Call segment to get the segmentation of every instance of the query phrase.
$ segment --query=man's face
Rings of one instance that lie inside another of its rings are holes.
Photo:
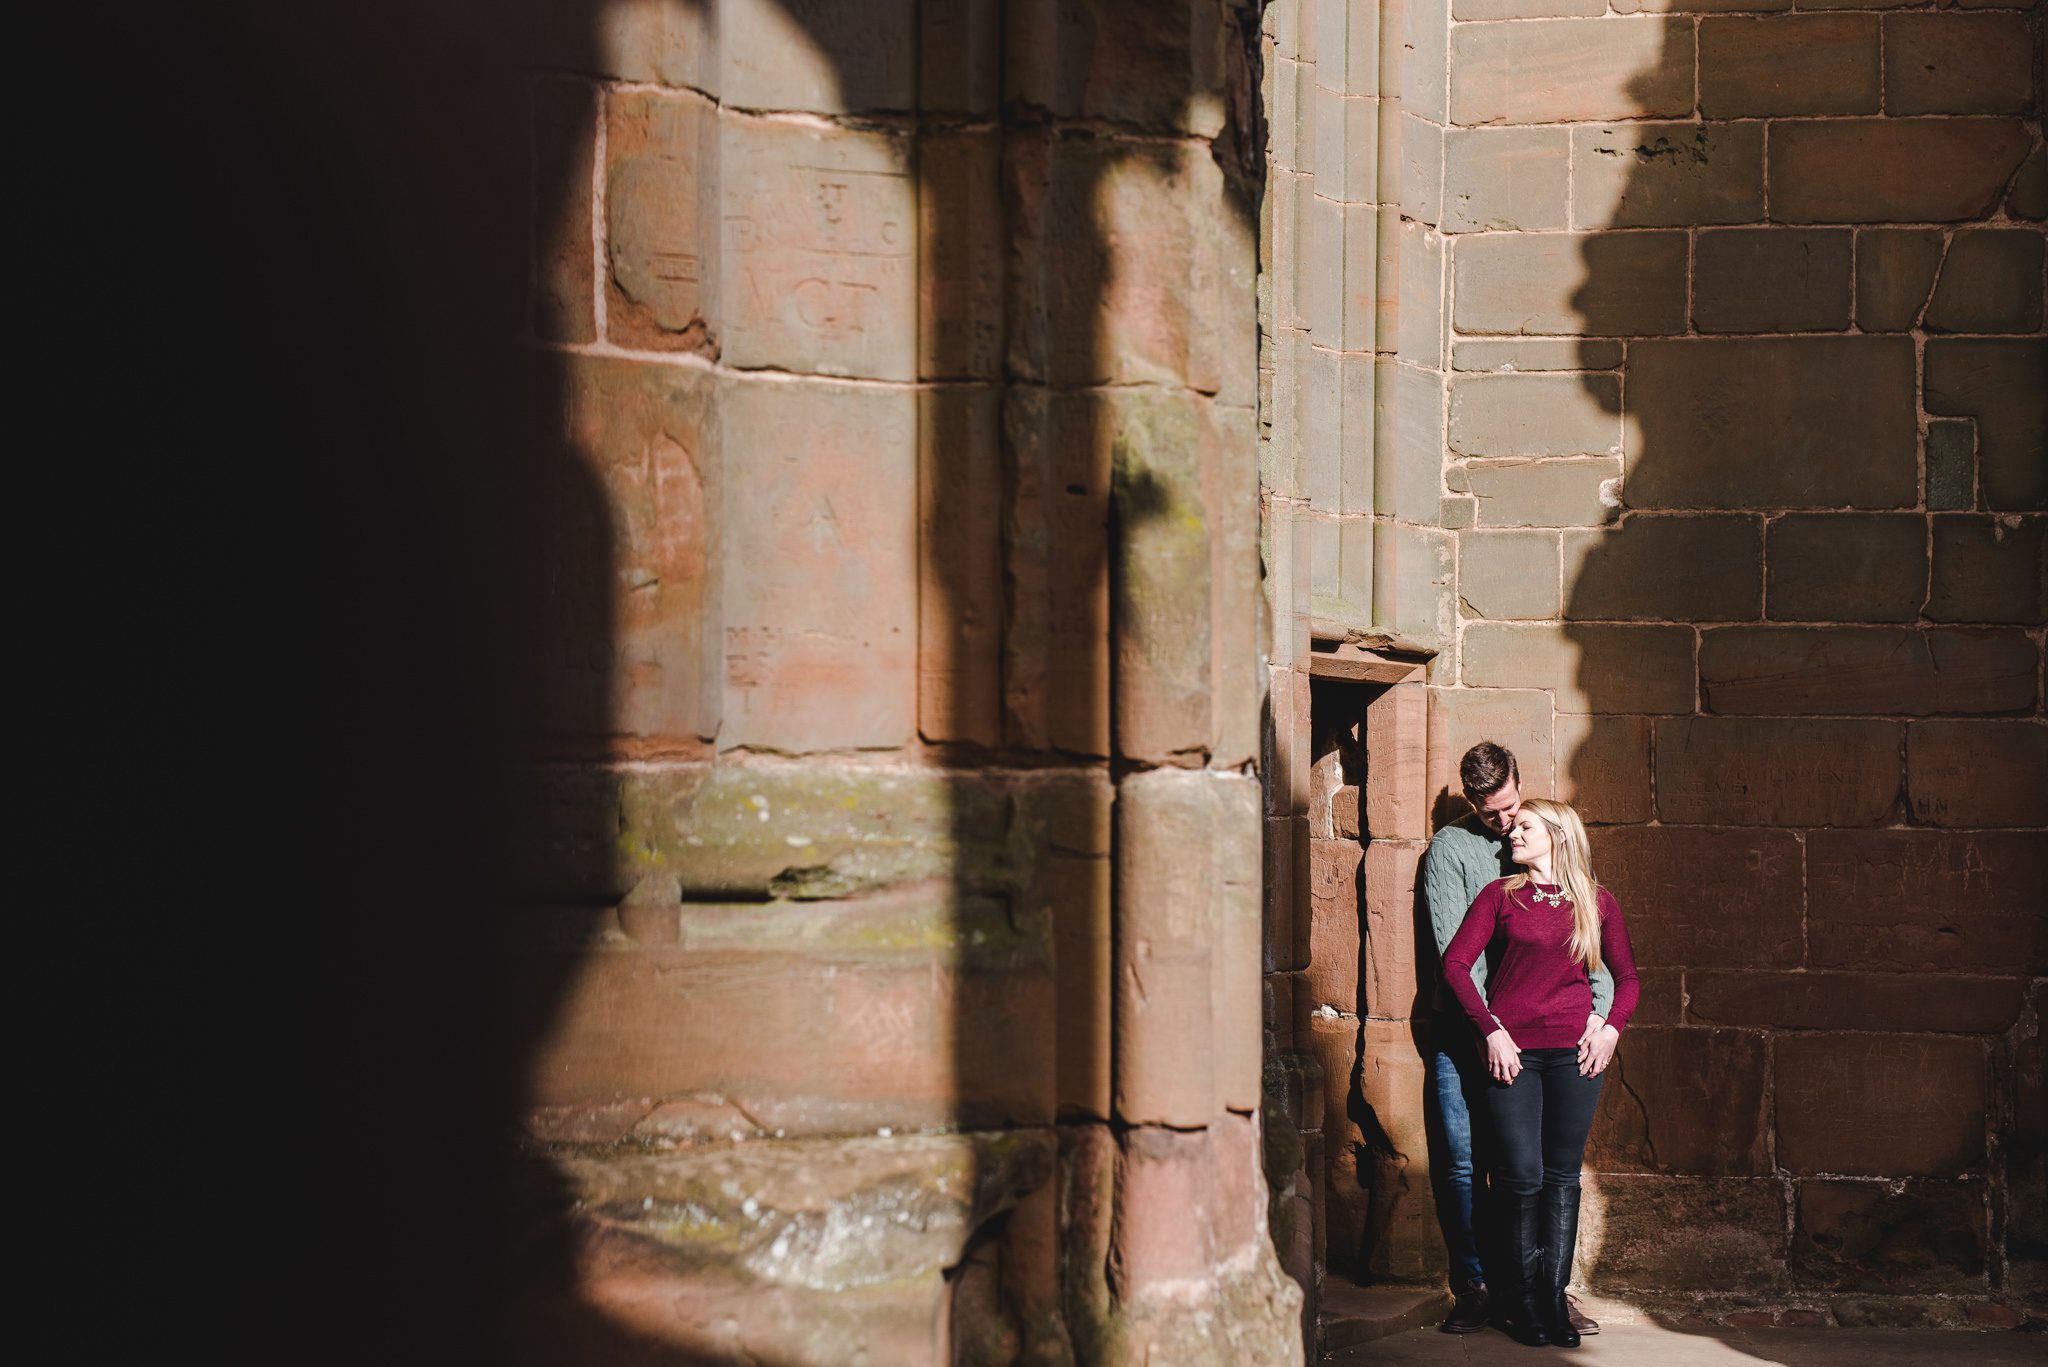
[[[1511,778],[1500,790],[1483,799],[1477,799],[1468,793],[1467,798],[1477,810],[1480,821],[1497,835],[1505,835],[1513,826],[1521,808],[1521,800],[1518,780]]]

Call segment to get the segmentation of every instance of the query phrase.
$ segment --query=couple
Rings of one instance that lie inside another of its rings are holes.
[[[1459,777],[1474,814],[1436,833],[1424,858],[1423,891],[1444,974],[1437,1004],[1429,1097],[1447,1161],[1437,1164],[1437,1205],[1451,1260],[1456,1301],[1444,1331],[1477,1332],[1496,1314],[1523,1344],[1573,1346],[1598,1327],[1566,1297],[1575,1246],[1583,1153],[1606,1067],[1639,996],[1633,957],[1618,905],[1593,879],[1585,827],[1566,804],[1521,796],[1516,758],[1502,746],[1484,741],[1462,756]],[[1489,1176],[1495,1238],[1489,1238],[1484,1256],[1474,1226],[1475,1187]],[[1489,1297],[1488,1268],[1500,1298]]]

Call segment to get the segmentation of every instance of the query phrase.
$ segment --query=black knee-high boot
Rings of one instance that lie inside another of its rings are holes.
[[[1539,1194],[1507,1194],[1503,1199],[1506,1230],[1506,1250],[1508,1267],[1515,1280],[1509,1294],[1505,1328],[1518,1341],[1531,1346],[1544,1346],[1551,1342],[1542,1308],[1543,1265],[1541,1236],[1542,1226]]]
[[[1574,1260],[1580,1201],[1580,1188],[1546,1186],[1541,1193],[1541,1233],[1543,1244],[1543,1276],[1540,1304],[1543,1326],[1550,1342],[1559,1346],[1576,1347],[1581,1343],[1580,1334],[1571,1324],[1566,1294]]]

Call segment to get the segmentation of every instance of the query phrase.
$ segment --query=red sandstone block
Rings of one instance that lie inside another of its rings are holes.
[[[535,220],[531,237],[536,246],[531,324],[537,336],[550,340],[585,342],[595,338],[592,166],[595,158],[597,106],[596,87],[581,81],[544,78],[531,86]]]
[[[1779,1164],[1795,1173],[1882,1176],[1947,1176],[1982,1168],[1985,1157],[1988,1097],[1984,1044],[1977,1039],[1922,1035],[1796,1034],[1779,1038],[1775,1050],[1776,1104]]]
[[[1923,974],[1773,973],[1719,971],[1695,968],[1687,971],[1687,1012],[1694,1023],[1745,1027],[2003,1034],[2016,1020],[2023,1000],[2018,978],[1931,978]]]
[[[919,729],[926,740],[966,742],[993,747],[1001,744],[1002,482],[998,400],[993,390],[944,388],[922,392],[919,397]]]
[[[1631,1026],[1638,1024],[1648,1026],[1682,1024],[1685,1018],[1685,970],[1674,969],[1639,968],[1639,1001],[1631,1020]]]
[[[1211,932],[1218,951],[1212,956],[1212,1018],[1217,1022],[1216,1079],[1218,1109],[1244,1114],[1255,1112],[1260,1104],[1264,1056],[1259,1043],[1261,896],[1260,825],[1261,785],[1251,774],[1216,774]]]
[[[1885,98],[1887,114],[2024,114],[2034,93],[2026,16],[2018,13],[1996,14],[1917,13],[1885,16]]]
[[[2018,975],[2040,972],[2048,963],[2048,927],[2040,913],[2048,898],[2048,846],[2033,832],[1951,832],[1928,830],[1818,831],[1808,837],[1811,950],[1816,966],[1887,971],[1972,970]]]
[[[1649,965],[1711,964],[1793,967],[1801,961],[1802,856],[1799,839],[1788,833],[1762,830],[1661,826],[1602,827],[1592,833],[1595,876],[1613,892],[1622,910],[1638,960]]]
[[[1766,1144],[1767,1052],[1761,1032],[1637,1026],[1625,1030],[1603,1092],[1588,1150],[1588,1164],[1602,1171],[1643,1171],[1708,1176],[1756,1176],[1772,1171]]]
[[[1314,840],[1311,847],[1312,893],[1311,908],[1312,929],[1307,979],[1316,1005],[1328,1005],[1347,1015],[1359,1014],[1360,924],[1360,868],[1363,851],[1356,841]]]
[[[1359,1070],[1361,1027],[1359,1020],[1316,1014],[1309,1018],[1307,1034],[1297,1036],[1297,1044],[1321,1067],[1323,1110],[1317,1125],[1329,1145],[1340,1149],[1364,1142],[1364,1132],[1353,1115],[1349,1099],[1356,1088]],[[1420,1111],[1416,1111],[1416,1124],[1420,1125]]]
[[[1418,839],[1427,835],[1428,775],[1428,734],[1427,691],[1421,683],[1405,683],[1386,689],[1367,705],[1366,725],[1368,762],[1364,796],[1365,833],[1374,839]]]
[[[729,450],[724,608],[726,722],[720,743],[796,751],[846,747],[883,748],[905,745],[914,731],[917,675],[916,447],[915,396],[909,391],[804,382],[742,381],[725,388],[722,404],[724,450]]]
[[[1452,35],[1451,63],[1460,74],[1452,95],[1451,118],[1456,124],[1539,123],[1691,113],[1694,101],[1692,25],[1684,20],[1633,18],[1459,24]]]
[[[1147,1126],[1134,1129],[1121,1137],[1112,1275],[1123,1298],[1137,1298],[1161,1285],[1199,1283],[1212,1278],[1218,1253],[1213,1236],[1214,1207],[1218,1196],[1213,1147],[1207,1128],[1184,1132]]]
[[[1656,723],[1657,806],[1662,821],[1772,826],[1875,825],[1894,811],[1899,788],[1901,725],[1892,722],[1821,719],[1779,720],[1684,717],[1661,719]]]
[[[722,526],[720,438],[708,375],[639,363],[579,358],[564,364],[570,448],[594,477],[601,508],[579,480],[539,491],[557,514],[539,536],[533,560],[549,586],[536,594],[554,610],[534,626],[534,658],[555,671],[542,680],[548,721],[566,731],[587,736],[596,716],[620,734],[652,738],[708,737],[719,731],[718,645]],[[590,567],[562,561],[592,553],[578,538],[607,537],[604,599],[565,602],[559,585],[591,582]],[[544,478],[554,473],[546,460],[537,464]]]
[[[1003,342],[1001,262],[1004,248],[997,139],[991,134],[959,135],[927,134],[918,140],[919,193],[919,375],[925,379],[995,378],[1001,370]]]
[[[1646,821],[1652,816],[1650,777],[1652,725],[1650,718],[1625,716],[1595,716],[1559,713],[1554,721],[1558,795],[1571,803],[1588,823],[1628,823]]]
[[[1912,722],[1907,729],[1907,788],[1915,818],[1926,824],[1949,827],[2048,827],[2048,726],[2036,721],[1931,720]]]
[[[719,117],[715,105],[692,92],[616,91],[607,97],[605,183],[607,336],[622,345],[643,349],[678,350],[718,356],[722,329],[717,211],[720,188]]]
[[[2034,703],[2039,656],[2034,642],[2018,631],[1974,631],[1873,627],[1731,627],[1702,633],[1699,671],[1705,704],[1712,712],[1793,715],[2001,712],[2023,710]]]
[[[1054,394],[1036,387],[1012,386],[1005,394],[1004,424],[1015,471],[1006,518],[1010,604],[1004,634],[1004,688],[1011,744],[1091,755],[1107,754],[1109,730],[1108,593],[1107,541],[1111,452],[1105,406],[1094,396]]]
[[[1951,222],[1974,218],[1988,211],[2028,150],[2031,140],[2020,120],[1989,118],[1891,118],[1797,121],[1773,126],[1771,138],[1771,219],[1794,223]]]
[[[732,104],[751,109],[786,109],[839,113],[867,110],[900,110],[915,107],[918,84],[918,7],[906,0],[886,0],[850,9],[821,4],[783,5],[770,0],[725,0],[714,17],[722,96]]]
[[[1552,791],[1551,702],[1549,694],[1532,687],[1516,688],[1429,689],[1430,713],[1427,795],[1432,806],[1447,797],[1462,801],[1462,783],[1457,773],[1461,757],[1470,746],[1488,739],[1508,747],[1517,757],[1524,794],[1547,797]]]
[[[1800,1182],[1790,1268],[1800,1283],[1849,1292],[1983,1294],[1989,1212],[1982,1180],[1955,1182],[1913,1181],[1896,1190],[1884,1182],[1808,1181]]]
[[[1877,113],[1880,93],[1878,17],[1871,14],[1800,14],[1765,18],[1714,18],[1701,23],[1700,48],[1702,110],[1708,118],[1750,118],[1759,116]]]
[[[723,359],[732,365],[900,380],[916,378],[918,318],[917,195],[910,138],[889,134],[728,116],[720,142]]]
[[[1259,756],[1263,695],[1260,655],[1260,601],[1254,589],[1261,568],[1260,548],[1259,475],[1254,457],[1260,442],[1259,418],[1251,409],[1204,402],[1197,405],[1202,477],[1203,517],[1209,527],[1210,639],[1211,655],[1208,664],[1210,721],[1209,766],[1220,769],[1241,768]]]
[[[794,954],[761,949],[668,947],[577,952],[568,961],[538,950],[513,962],[521,980],[551,994],[552,1024],[536,1050],[530,1079],[536,1104],[577,1107],[629,1097],[703,1092],[726,1096],[765,1128],[811,1134],[961,1124],[1044,1124],[1053,1117],[1053,978],[1043,948],[962,956],[923,949],[878,952],[858,949],[863,922],[883,944],[893,939],[907,899],[875,898],[853,903],[784,904],[773,914],[841,944]],[[763,1018],[782,1022],[773,1032],[757,1028]],[[997,913],[981,918],[991,928],[1002,919]],[[760,917],[750,905],[733,914]]]
[[[1659,1175],[1597,1173],[1587,1177],[1579,1239],[1579,1267],[1586,1280],[1604,1291],[1634,1288],[1661,1293],[1677,1287],[1738,1291],[1751,1295],[1776,1284],[1782,1275],[1788,1186],[1779,1178],[1693,1178]]]
[[[1366,907],[1365,974],[1360,1014],[1383,1019],[1401,1019],[1425,1013],[1434,990],[1434,951],[1421,957],[1415,887],[1424,842],[1375,840],[1366,847],[1363,868]],[[1430,964],[1432,981],[1422,982],[1420,965],[1426,960]]]

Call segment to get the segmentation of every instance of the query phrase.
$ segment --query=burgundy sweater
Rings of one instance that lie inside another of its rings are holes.
[[[1482,1038],[1505,1027],[1519,1049],[1575,1047],[1591,1013],[1591,986],[1587,968],[1571,959],[1572,907],[1568,901],[1551,907],[1533,899],[1531,888],[1555,894],[1557,887],[1532,882],[1510,893],[1500,879],[1481,890],[1444,953],[1446,983]],[[1602,958],[1614,978],[1614,998],[1607,1021],[1618,1031],[1624,1028],[1638,1002],[1640,987],[1630,944],[1619,907],[1604,887],[1598,890]],[[1483,997],[1471,978],[1471,966],[1492,947],[1500,949],[1499,960],[1489,968],[1487,995]]]

